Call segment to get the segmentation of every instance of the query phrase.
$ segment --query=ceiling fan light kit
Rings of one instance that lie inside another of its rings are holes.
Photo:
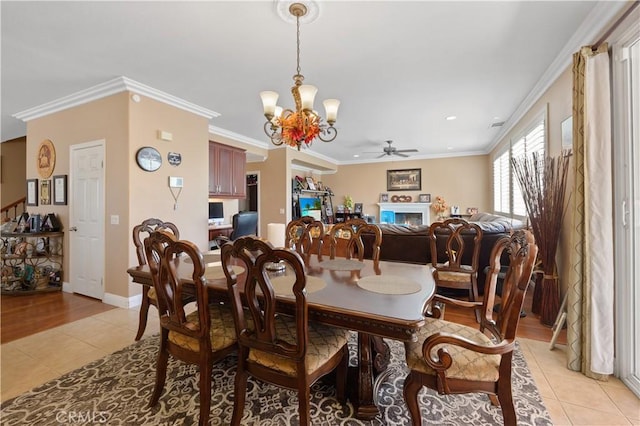
[[[264,125],[264,131],[270,138],[272,143],[277,146],[284,144],[300,149],[303,144],[308,146],[317,138],[325,142],[331,142],[337,137],[337,131],[334,126],[337,119],[337,114],[340,101],[336,99],[328,99],[323,102],[326,114],[326,123],[322,118],[313,108],[314,99],[318,89],[314,86],[303,84],[304,77],[301,73],[300,64],[300,18],[307,14],[307,7],[301,3],[292,3],[289,8],[289,12],[296,18],[297,38],[297,73],[293,76],[294,84],[291,90],[295,103],[295,110],[285,109],[277,105],[278,93],[273,91],[264,91],[260,93],[263,105],[264,114],[267,120]]]

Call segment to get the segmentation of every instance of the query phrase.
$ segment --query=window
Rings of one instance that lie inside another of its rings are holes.
[[[537,119],[533,124],[523,135],[519,137],[504,151],[498,154],[493,163],[494,207],[495,212],[509,215],[526,216],[526,209],[521,190],[513,169],[511,165],[511,158],[517,158],[524,155],[529,156],[533,153],[536,152],[543,156],[545,155],[545,147],[546,143],[545,132],[545,113]]]

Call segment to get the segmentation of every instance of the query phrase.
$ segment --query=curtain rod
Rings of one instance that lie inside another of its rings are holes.
[[[640,3],[640,1],[634,1],[628,9],[624,13],[602,36],[597,42],[592,45],[592,51],[596,51],[607,39],[613,32],[631,13]]]

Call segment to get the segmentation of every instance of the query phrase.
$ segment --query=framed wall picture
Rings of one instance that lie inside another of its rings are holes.
[[[307,187],[308,190],[316,190],[315,182],[314,181],[312,177],[306,177]]]
[[[572,150],[573,146],[573,120],[572,116],[570,116],[561,122],[561,132],[562,150]]]
[[[40,181],[40,204],[43,205],[50,205],[51,203],[51,181],[49,180],[44,180],[44,179]]]
[[[354,213],[362,213],[363,208],[363,204],[361,203],[355,203],[354,206]]]
[[[419,194],[419,197],[418,202],[423,203],[430,203],[431,201],[431,195],[429,194]]]
[[[387,191],[421,190],[421,169],[416,169],[387,170]]]
[[[67,175],[58,175],[53,177],[53,205],[67,205]]]
[[[38,179],[27,179],[27,193],[26,204],[29,206],[38,206]]]
[[[56,155],[54,146],[51,140],[45,138],[40,144],[36,156],[36,165],[38,173],[42,179],[46,179],[50,177],[54,171],[56,159]]]

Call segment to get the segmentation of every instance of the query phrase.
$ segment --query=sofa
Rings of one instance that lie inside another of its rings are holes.
[[[431,263],[431,257],[429,239],[429,225],[416,226],[389,224],[379,224],[383,235],[380,256],[380,260],[424,264]],[[518,220],[488,213],[478,213],[471,216],[468,221],[477,223],[483,231],[479,258],[478,289],[479,293],[483,294],[485,275],[484,270],[489,264],[490,255],[495,242],[501,237],[507,235],[513,230],[523,228],[524,224]],[[363,235],[365,250],[365,257],[369,258],[371,254],[371,247],[373,240],[373,235]],[[446,261],[444,250],[438,254],[438,261]]]

